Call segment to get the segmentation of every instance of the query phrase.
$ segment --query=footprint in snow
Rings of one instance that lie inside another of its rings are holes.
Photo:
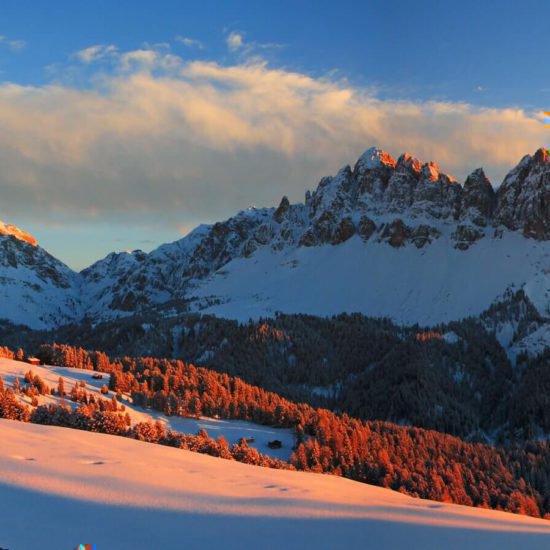
[[[36,459],[32,457],[26,457],[19,455],[11,455],[11,458],[16,460],[29,461],[36,461]]]

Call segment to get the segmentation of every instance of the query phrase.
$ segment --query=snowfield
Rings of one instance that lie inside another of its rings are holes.
[[[237,443],[243,437],[249,440],[249,446],[255,448],[263,454],[286,461],[290,458],[295,442],[293,430],[260,425],[245,421],[208,418],[191,418],[175,416],[168,417],[157,411],[143,409],[132,404],[129,396],[124,394],[122,402],[130,416],[133,425],[139,422],[160,421],[168,429],[182,433],[196,435],[199,430],[205,429],[212,438],[223,436],[230,445]],[[103,379],[97,380],[91,378],[95,371],[54,366],[34,366],[24,362],[0,358],[0,376],[10,388],[16,378],[20,379],[21,384],[26,373],[30,370],[41,378],[52,389],[57,389],[59,377],[63,377],[65,390],[68,395],[76,382],[85,381],[87,392],[97,397],[109,400],[116,394],[110,391],[107,395],[102,395],[100,389],[104,384],[109,385],[109,374],[103,374]],[[39,405],[52,403],[60,404],[60,396],[38,396]],[[281,449],[269,449],[268,441],[279,440],[282,444]],[[31,405],[31,398],[21,395],[19,400],[28,405]],[[65,399],[66,404],[75,405],[67,395]]]
[[[511,514],[416,499],[391,491],[328,475],[266,469],[180,450],[108,435],[0,420],[0,469],[0,546],[13,550],[59,550],[72,548],[78,543],[96,543],[98,550],[122,549],[151,550],[170,548],[365,548],[388,549],[405,548],[432,549],[545,549],[550,547],[550,522]]]
[[[454,249],[450,228],[443,223],[438,227],[442,236],[420,250],[412,244],[396,249],[383,242],[363,242],[357,235],[337,246],[299,247],[277,252],[267,248],[259,250],[251,257],[235,259],[203,281],[189,295],[197,298],[196,310],[246,322],[249,318],[272,317],[277,311],[327,316],[348,312],[357,312],[374,317],[388,317],[399,324],[419,324],[429,326],[481,314],[510,288],[523,288],[541,314],[546,316],[550,311],[550,292],[547,273],[550,268],[550,242],[527,240],[519,232],[503,231],[502,238],[483,238],[465,251]]]

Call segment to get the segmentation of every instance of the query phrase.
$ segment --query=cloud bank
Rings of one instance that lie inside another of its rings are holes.
[[[495,184],[525,154],[550,141],[539,115],[518,109],[484,108],[462,103],[393,101],[380,99],[370,92],[341,81],[273,68],[259,59],[228,66],[206,61],[187,61],[169,52],[151,48],[121,53],[113,45],[89,47],[72,57],[93,72],[93,61],[111,59],[111,71],[93,73],[85,87],[56,84],[33,87],[4,82],[0,88],[0,216],[15,224],[29,218],[42,223],[70,224],[85,221],[134,224],[148,223],[174,228],[175,239],[179,228],[226,217],[251,204],[271,207],[285,194],[293,200],[301,200],[306,189],[314,187],[322,175],[334,173],[344,164],[353,162],[363,150],[375,144],[397,155],[406,150],[423,160],[436,160],[442,169],[462,181],[469,172],[482,165]]]

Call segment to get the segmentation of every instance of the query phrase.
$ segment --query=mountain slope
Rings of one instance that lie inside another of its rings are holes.
[[[11,505],[3,511],[2,521],[10,527],[1,530],[0,545],[23,550],[39,547],[48,550],[71,547],[81,542],[95,543],[100,548],[114,547],[144,549],[178,547],[184,542],[189,548],[218,548],[222,542],[224,547],[305,548],[362,548],[369,544],[381,549],[398,548],[407,545],[417,548],[547,548],[550,540],[550,526],[547,521],[499,512],[416,499],[391,491],[332,476],[261,468],[171,448],[100,434],[0,420],[2,481],[0,485],[0,498]],[[40,529],[28,529],[29,514]]]
[[[242,437],[254,439],[248,443],[262,454],[288,461],[295,443],[294,433],[290,429],[274,428],[244,421],[219,419],[203,417],[197,418],[186,418],[178,416],[167,416],[158,411],[142,409],[133,404],[130,396],[127,392],[121,398],[132,425],[140,422],[159,421],[168,430],[194,435],[203,428],[214,437],[222,435],[230,445],[237,444]],[[88,393],[98,399],[104,397],[100,390],[104,384],[109,384],[108,376],[98,379],[94,379],[90,370],[79,369],[56,366],[39,366],[33,365],[32,370],[33,374],[40,377],[50,388],[57,388],[59,377],[63,378],[67,393],[77,384],[85,382]],[[30,369],[29,364],[24,362],[0,358],[0,378],[7,384],[13,384],[15,378],[23,379]],[[61,404],[60,395],[35,395],[38,405]],[[282,442],[281,449],[270,449],[268,442],[276,439]],[[18,395],[18,400],[28,406],[32,399],[24,395]],[[63,401],[75,408],[75,404],[68,398]],[[113,397],[116,392],[110,392],[106,398]]]
[[[323,178],[314,194],[307,194],[305,205],[290,206],[284,199],[268,223],[264,222],[256,232],[272,237],[261,243],[253,236],[243,246],[244,254],[197,284],[198,289],[187,291],[197,299],[193,309],[244,320],[249,317],[270,316],[276,311],[329,315],[345,311],[356,311],[375,316],[388,316],[401,323],[433,324],[479,314],[510,288],[522,288],[542,314],[549,312],[549,296],[545,277],[550,264],[546,227],[550,220],[546,210],[546,187],[550,187],[550,161],[542,150],[532,156],[526,156],[506,178],[496,194],[481,169],[474,171],[462,187],[440,171],[434,163],[424,164],[404,154],[396,161],[382,151],[370,148],[358,161],[353,170],[347,166],[333,178]],[[251,247],[254,251],[250,257],[246,253]]]
[[[200,308],[204,312],[242,320],[272,315],[277,311],[288,313],[305,312],[321,316],[337,314],[343,311],[363,313],[370,316],[387,316],[400,323],[431,325],[479,314],[486,309],[510,287],[529,287],[541,271],[550,267],[550,242],[541,242],[532,248],[520,234],[507,232],[499,239],[484,239],[466,252],[452,247],[451,229],[442,228],[438,239],[420,253],[415,247],[407,246],[397,250],[384,243],[372,242],[364,244],[358,236],[335,247],[297,248],[279,253],[268,250],[259,251],[253,259],[238,258],[201,283],[194,292],[200,305],[208,299],[216,305]],[[542,295],[537,304],[545,313],[548,309],[547,297]]]
[[[81,315],[81,305],[78,296],[80,277],[65,265],[39,246],[33,237],[13,226],[7,226],[0,221],[0,317],[35,328],[44,328],[70,322]]]

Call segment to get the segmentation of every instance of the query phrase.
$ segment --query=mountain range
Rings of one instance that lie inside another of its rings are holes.
[[[84,320],[96,323],[157,309],[165,316],[187,312],[201,312],[241,320],[274,316],[276,312],[312,314],[322,316],[348,312],[390,318],[397,323],[431,325],[480,315],[510,292],[522,290],[543,320],[550,312],[550,295],[546,277],[550,266],[550,158],[544,148],[524,157],[495,190],[481,168],[469,175],[463,185],[441,171],[434,162],[424,163],[405,153],[397,159],[378,148],[369,148],[352,167],[346,165],[334,176],[322,178],[314,192],[306,191],[304,203],[292,204],[284,196],[278,207],[245,210],[223,222],[200,226],[185,237],[148,253],[141,251],[112,253],[77,274],[42,248],[32,236],[14,226],[0,223],[0,318],[33,328],[46,329]]]

